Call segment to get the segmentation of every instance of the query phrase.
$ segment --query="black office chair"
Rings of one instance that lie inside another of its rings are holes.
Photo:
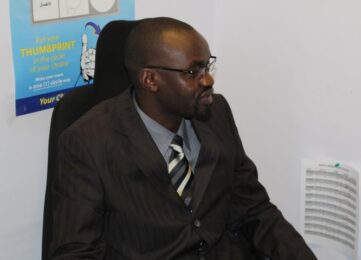
[[[62,132],[91,108],[100,102],[119,94],[130,85],[130,82],[123,64],[124,56],[124,46],[128,35],[131,30],[139,21],[112,21],[104,27],[99,36],[96,49],[96,60],[94,85],[75,89],[66,94],[55,107],[52,116],[50,129],[48,153],[48,169],[44,208],[43,221],[42,255],[42,259],[46,260],[50,258],[49,245],[52,235],[52,221],[53,207],[51,197],[51,188],[58,169],[58,156],[57,152],[58,138]]]

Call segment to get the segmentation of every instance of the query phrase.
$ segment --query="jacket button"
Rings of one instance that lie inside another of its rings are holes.
[[[187,205],[189,205],[192,198],[189,196],[188,196],[184,199],[184,203]]]
[[[198,228],[201,226],[201,223],[197,218],[194,222],[194,226]]]

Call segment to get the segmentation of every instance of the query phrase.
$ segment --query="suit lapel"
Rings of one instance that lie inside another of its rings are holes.
[[[201,148],[196,167],[195,172],[194,178],[193,203],[193,210],[195,214],[203,197],[210,180],[215,167],[218,161],[219,153],[217,139],[215,135],[204,122],[192,120],[193,126],[195,130],[201,144]]]
[[[127,93],[123,93],[119,98],[117,103],[116,116],[117,118],[114,123],[115,129],[118,133],[128,137],[128,143],[131,157],[147,178],[159,192],[168,199],[172,200],[177,203],[182,203],[172,185],[169,178],[167,170],[167,166],[164,159],[142,121],[133,104],[130,91],[126,90]]]

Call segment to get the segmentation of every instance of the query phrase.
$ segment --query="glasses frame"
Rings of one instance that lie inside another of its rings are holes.
[[[208,62],[205,66],[193,69],[180,69],[167,67],[159,66],[147,66],[146,68],[156,69],[174,72],[179,72],[187,74],[195,78],[199,78],[205,74],[206,73],[212,73],[214,70],[217,58],[216,56],[211,55]]]

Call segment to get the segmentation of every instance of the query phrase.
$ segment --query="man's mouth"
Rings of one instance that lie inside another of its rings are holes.
[[[213,89],[208,89],[210,90],[207,90],[203,92],[202,93],[199,98],[200,103],[207,105],[209,105],[213,103]]]

